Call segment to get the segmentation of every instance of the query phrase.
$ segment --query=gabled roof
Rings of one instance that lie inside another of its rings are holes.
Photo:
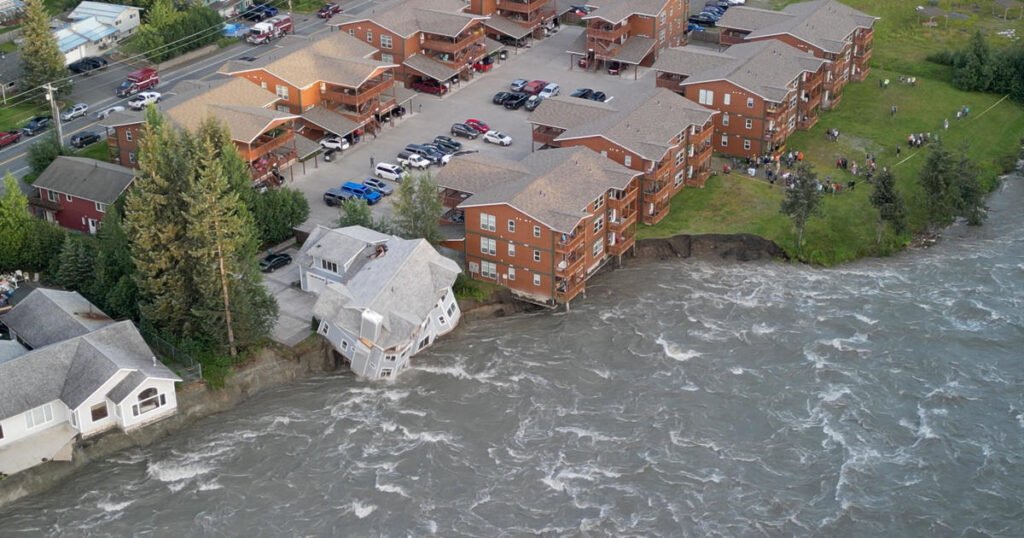
[[[62,53],[68,53],[87,43],[96,43],[107,37],[119,33],[114,26],[104,24],[94,17],[90,17],[73,22],[68,26],[56,31],[54,35],[58,43],[58,47]]]
[[[407,38],[418,32],[423,32],[451,37],[455,37],[476,21],[485,20],[489,17],[470,14],[462,12],[469,5],[461,0],[410,0],[396,4],[394,7],[366,16],[338,18],[331,25],[338,26],[365,21],[370,21],[399,35]]]
[[[724,52],[720,53],[692,47],[665,49],[653,66],[654,70],[689,76],[680,85],[684,86],[715,81],[727,81],[772,102],[781,102],[793,89],[788,86],[804,72],[816,72],[827,60],[816,58],[812,53],[802,51],[778,40],[762,40],[743,43],[731,46]]]
[[[597,8],[588,15],[581,17],[582,20],[597,19],[604,20],[614,24],[621,22],[633,15],[643,15],[653,17],[657,16],[665,7],[668,0],[582,0],[576,5],[584,5]]]
[[[515,39],[523,38],[532,33],[533,29],[519,24],[507,17],[501,15],[495,14],[484,22],[485,26],[497,32]]]
[[[113,323],[112,319],[78,293],[44,288],[37,288],[22,300],[9,312],[0,318],[19,338],[32,348],[40,348],[70,338],[83,335]]]
[[[446,81],[458,75],[458,70],[432,58],[424,54],[416,54],[407,58],[403,63],[404,66],[412,69],[422,74],[441,82]]]
[[[307,88],[322,81],[349,87],[356,88],[372,77],[379,70],[397,65],[378,61],[370,57],[377,52],[374,47],[342,31],[334,31],[322,36],[313,38],[304,36],[289,35],[279,41],[270,52],[252,62],[230,61],[218,71],[223,74],[236,75],[252,71],[263,70],[299,88]]]
[[[450,288],[461,271],[457,263],[443,256],[423,239],[408,240],[382,234],[360,227],[331,229],[318,226],[303,245],[302,251],[310,256],[333,258],[338,257],[351,259],[352,263],[337,283],[329,283],[321,292],[313,310],[313,315],[358,336],[364,310],[369,310],[383,316],[382,332],[375,344],[386,349],[412,339],[442,295]],[[386,252],[374,257],[378,245],[386,245]]]
[[[626,97],[618,101],[622,108],[617,110],[605,104],[598,108],[596,103],[576,98],[547,98],[528,119],[531,123],[567,129],[554,140],[563,141],[587,137],[600,136],[651,161],[659,161],[674,144],[673,139],[692,125],[703,126],[716,112],[701,106],[667,89],[657,88],[636,96]]]
[[[67,17],[72,20],[84,19],[90,17],[95,17],[101,22],[108,25],[113,25],[116,19],[123,13],[130,10],[141,11],[141,8],[132,6],[90,1],[83,1],[73,10],[69,13]]]
[[[113,204],[134,180],[135,170],[118,165],[82,157],[60,156],[52,162],[34,182],[33,186],[105,204]]]
[[[338,136],[344,136],[359,128],[360,124],[347,118],[340,114],[319,106],[316,106],[303,112],[301,116],[303,119],[321,128],[326,131]]]
[[[837,53],[844,47],[847,37],[858,28],[872,28],[877,18],[854,9],[835,0],[814,0],[788,5],[780,12],[738,6],[728,10],[718,22],[716,26],[751,31],[745,39],[753,39],[788,34],[828,52]]]
[[[544,150],[531,154],[520,163],[528,170],[515,179],[497,182],[478,191],[459,205],[461,208],[492,205],[507,205],[529,215],[554,230],[569,234],[587,213],[587,206],[610,189],[623,189],[642,172],[631,170],[586,148],[561,148]],[[455,159],[437,174],[438,184],[466,192],[469,188],[461,188],[449,176],[466,175],[459,170],[465,160]],[[494,162],[494,173],[508,173],[510,165]],[[478,169],[483,165],[479,160],[470,165]]]

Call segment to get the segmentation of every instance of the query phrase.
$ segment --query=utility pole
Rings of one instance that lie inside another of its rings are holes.
[[[48,83],[43,87],[47,92],[46,99],[50,102],[52,118],[56,129],[57,139],[58,146],[63,150],[63,131],[61,123],[57,101],[54,93],[56,90],[52,84]]]

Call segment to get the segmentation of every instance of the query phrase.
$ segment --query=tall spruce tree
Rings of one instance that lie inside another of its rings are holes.
[[[148,110],[144,133],[139,145],[140,172],[126,198],[124,227],[131,245],[132,260],[136,269],[135,279],[140,299],[139,307],[142,321],[176,336],[185,335],[190,319],[190,310],[197,297],[188,274],[191,259],[188,251],[186,209],[183,193],[187,190],[193,171],[190,136],[165,123],[153,107]]]
[[[42,0],[25,0],[25,16],[22,31],[21,57],[23,64],[23,83],[27,89],[39,88],[48,83],[54,83],[59,95],[70,92],[70,83],[63,79],[67,77],[65,58],[58,46],[56,38],[50,28],[50,16]],[[41,101],[45,93],[40,91],[37,96]]]
[[[28,211],[28,202],[17,181],[8,171],[4,178],[4,191],[0,201],[0,270],[10,270],[19,269],[20,264],[26,263],[25,250],[29,241],[29,232],[32,218]]]
[[[878,212],[876,231],[876,243],[880,243],[886,222],[895,234],[900,235],[906,231],[906,207],[902,197],[895,187],[895,178],[889,170],[884,170],[875,178],[874,189],[870,196],[870,202]]]
[[[234,150],[215,147],[210,139],[198,143],[194,157],[197,168],[186,195],[188,231],[187,236],[191,262],[188,267],[198,294],[191,310],[196,329],[206,339],[221,345],[235,358],[238,350],[255,344],[268,332],[276,315],[276,304],[261,284],[258,267],[255,229],[245,205],[231,186],[221,161],[221,153]]]
[[[409,239],[424,238],[434,245],[443,240],[438,221],[443,213],[443,205],[440,199],[437,186],[428,174],[423,174],[416,178],[403,181],[399,188],[398,197],[393,206],[394,212],[393,223],[399,235]]]
[[[782,213],[790,217],[797,231],[797,248],[798,252],[802,251],[804,234],[807,223],[812,217],[822,215],[823,196],[816,178],[816,174],[807,164],[797,167],[794,187],[786,190],[780,209]]]
[[[98,243],[95,264],[95,279],[93,295],[98,297],[104,311],[114,319],[138,318],[138,290],[134,281],[135,268],[131,256],[131,248],[123,226],[120,212],[115,204],[108,208],[97,236]]]
[[[95,289],[94,281],[95,277],[95,251],[92,238],[68,235],[65,240],[60,253],[60,265],[56,276],[58,281],[64,288],[80,292],[88,298],[95,301],[96,297],[92,293]]]
[[[986,217],[986,208],[984,202],[984,192],[979,180],[980,169],[969,159],[965,148],[958,153],[949,181],[955,214],[966,219],[969,225],[981,225]]]
[[[952,222],[956,214],[956,206],[951,187],[951,180],[956,164],[954,157],[940,141],[932,144],[925,161],[919,173],[918,181],[924,192],[924,197],[928,226],[934,228],[948,225]]]

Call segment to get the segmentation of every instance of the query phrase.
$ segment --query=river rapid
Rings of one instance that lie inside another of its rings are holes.
[[[1009,179],[992,199],[990,219],[983,228],[952,227],[936,247],[825,270],[783,263],[727,264],[689,260],[639,264],[598,277],[571,313],[543,313],[467,325],[414,360],[414,368],[392,383],[368,383],[343,374],[320,377],[267,392],[144,450],[133,450],[90,466],[49,493],[20,501],[0,512],[0,536],[26,536],[815,536],[1024,536],[1024,211],[1024,179]]]

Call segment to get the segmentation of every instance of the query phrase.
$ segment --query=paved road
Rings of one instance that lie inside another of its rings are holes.
[[[124,105],[127,100],[113,96],[113,89],[135,66],[121,65],[95,75],[77,78],[75,88],[66,101],[87,103],[90,107],[90,115],[64,124],[65,141],[78,132],[93,130],[104,134],[93,114],[114,105]],[[267,46],[254,47],[243,43],[239,43],[193,62],[161,73],[160,91],[166,91],[182,80],[211,78],[217,76],[216,72],[226,61],[244,56],[259,56],[272,50]],[[28,171],[26,159],[28,148],[38,140],[38,136],[24,139],[18,143],[0,150],[0,169],[10,172],[19,179]],[[326,24],[313,14],[296,14],[296,33],[300,35],[315,35],[329,30]],[[359,13],[386,7],[399,0],[342,0],[340,3],[346,13]],[[23,184],[22,189],[28,192],[31,188]]]

